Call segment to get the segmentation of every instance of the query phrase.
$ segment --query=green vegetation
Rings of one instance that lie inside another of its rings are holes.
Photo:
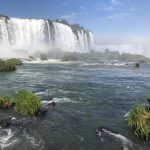
[[[1,58],[0,63],[0,72],[2,72],[15,71],[16,69],[16,65],[13,64],[6,60],[2,60]]]
[[[143,138],[141,139],[146,139],[146,140],[150,139],[150,113],[144,106],[140,105],[135,105],[131,111],[130,112],[128,118],[128,126],[130,127],[134,130],[134,134],[137,136]]]
[[[5,61],[15,65],[22,65],[22,61],[20,59],[14,58],[10,58],[12,59],[8,59]]]
[[[142,55],[133,54],[123,53],[122,54],[117,51],[111,51],[108,49],[107,49],[103,52],[91,50],[89,53],[85,53],[71,52],[64,52],[58,49],[55,49],[55,51],[52,51],[47,54],[47,57],[50,58],[61,59],[62,61],[75,60],[86,60],[103,61],[110,61],[117,60],[121,62],[131,62],[146,63],[150,63],[150,58],[148,58]]]
[[[15,66],[20,65],[22,64],[21,60],[14,58],[5,60],[0,59],[0,72],[5,72],[14,71],[18,68]]]
[[[143,139],[150,140],[150,106],[148,107],[146,107],[142,105],[135,105],[130,112],[128,116],[128,126],[132,128],[134,130],[134,134],[137,136],[142,138]],[[147,100],[149,103],[150,105],[150,94],[147,98]]]
[[[0,96],[0,108],[3,109],[10,108],[14,107],[16,112],[18,112],[22,114],[23,115],[28,116],[32,116],[39,115],[44,109],[42,104],[38,96],[31,92],[26,90],[21,90],[16,94],[15,98],[8,96]]]
[[[5,96],[0,96],[0,108],[4,108],[4,109],[8,108],[12,108],[14,105],[14,98],[13,97]]]
[[[17,93],[16,98],[16,103],[15,110],[20,113],[27,116],[33,116],[42,111],[43,109],[43,107],[38,96],[31,92],[26,90],[21,90]]]

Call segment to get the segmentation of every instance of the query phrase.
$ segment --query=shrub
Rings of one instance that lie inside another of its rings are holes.
[[[43,110],[43,107],[40,100],[38,96],[31,92],[26,90],[21,90],[17,93],[16,98],[16,105],[15,110],[20,113],[27,116],[34,116],[39,112]]]
[[[0,72],[4,72],[17,70],[16,69],[16,65],[13,64],[4,60],[0,60]]]
[[[20,59],[14,58],[10,58],[12,59],[8,59],[5,61],[11,64],[18,65],[22,65],[22,61]]]
[[[22,63],[22,61],[18,59],[14,58],[5,60],[0,59],[0,72],[16,71],[14,70],[18,69],[16,67],[17,65],[21,65]]]
[[[12,108],[14,105],[14,98],[13,97],[5,96],[0,96],[0,108]]]
[[[139,137],[143,138],[147,140],[150,138],[150,113],[144,106],[140,105],[135,105],[131,111],[130,112],[128,118],[128,126],[132,128],[134,130],[134,134]]]

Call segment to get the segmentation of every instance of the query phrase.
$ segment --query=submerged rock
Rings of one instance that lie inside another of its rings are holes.
[[[46,105],[49,106],[55,107],[56,106],[56,102],[51,102]]]
[[[136,63],[135,66],[137,68],[141,67],[140,66],[140,63]]]
[[[51,107],[51,106],[54,107],[56,106],[56,102],[52,101],[44,101],[40,102],[42,103],[44,108],[47,109]]]
[[[55,107],[56,106],[56,102],[42,101],[43,109],[41,110],[42,109],[37,110],[36,115],[45,114],[48,110],[50,107]]]

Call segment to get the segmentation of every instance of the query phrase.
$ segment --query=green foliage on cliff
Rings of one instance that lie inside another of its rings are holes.
[[[42,105],[40,100],[38,96],[31,92],[26,90],[20,90],[17,94],[15,100],[16,98],[16,103],[15,110],[20,113],[27,116],[35,116],[37,113],[38,112],[43,110],[43,105]]]

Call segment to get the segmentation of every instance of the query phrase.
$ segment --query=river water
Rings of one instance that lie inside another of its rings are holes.
[[[149,93],[150,95],[150,65],[143,65],[138,69],[132,66],[102,66],[98,64],[79,62],[74,63],[63,63],[41,64],[24,64],[19,67],[17,71],[9,73],[0,73],[0,95],[10,95],[14,96],[16,91],[23,89],[27,89],[32,91],[40,96],[42,100],[49,101],[54,101],[58,104],[54,108],[50,108],[47,113],[35,118],[26,118],[16,113],[12,110],[0,110],[0,118],[2,119],[14,117],[17,118],[16,125],[8,129],[0,129],[0,149],[23,150],[123,150],[148,150],[150,146],[150,142],[145,142],[134,136],[132,130],[128,129],[126,118],[127,114],[134,104],[140,103],[147,104],[146,98]],[[102,132],[97,135],[96,130],[99,127],[103,127]]]

